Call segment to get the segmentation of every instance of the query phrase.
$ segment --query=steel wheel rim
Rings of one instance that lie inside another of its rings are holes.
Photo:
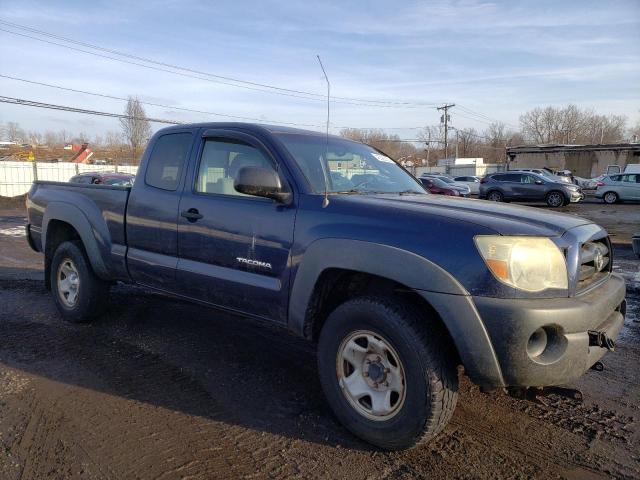
[[[57,276],[57,287],[59,298],[65,306],[72,308],[77,304],[80,285],[80,278],[76,267],[74,263],[71,259],[64,259],[58,267]]]
[[[406,396],[406,388],[404,368],[399,356],[391,344],[379,334],[366,330],[359,330],[351,333],[343,339],[339,347],[336,360],[336,371],[339,385],[343,395],[355,410],[364,417],[376,421],[385,421],[395,416],[402,409]]]
[[[562,201],[561,195],[557,193],[553,193],[549,195],[549,202],[551,205],[555,207],[561,205]]]
[[[615,203],[616,199],[616,195],[614,193],[610,192],[605,195],[605,201],[608,203]]]

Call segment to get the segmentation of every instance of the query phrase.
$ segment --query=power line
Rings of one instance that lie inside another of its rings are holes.
[[[165,124],[178,125],[184,123],[179,121],[150,117],[139,117],[115,113],[85,109],[77,107],[41,102],[33,100],[23,99],[12,97],[0,96],[0,103],[48,109],[76,113],[114,118],[131,119],[139,119],[146,120],[153,123],[161,123]],[[427,141],[423,139],[385,139],[384,142],[429,143],[444,143],[443,141],[437,140],[431,140]],[[503,148],[487,146],[483,146],[483,148],[492,148],[498,150],[502,150]]]
[[[150,122],[157,123],[172,124],[176,125],[182,123],[176,121],[170,120],[147,117],[138,117],[121,114],[84,109],[80,108],[47,103],[11,97],[0,96],[0,103],[4,103],[25,106],[49,109],[70,112],[116,118],[133,119],[142,119]]]
[[[468,114],[478,118],[471,118],[474,119],[483,119],[489,122],[484,123],[502,123],[508,126],[515,128],[519,128],[518,126],[493,118],[483,113],[472,110],[462,105],[458,105],[458,107]]]
[[[321,94],[306,91],[291,89],[218,75],[130,54],[84,42],[79,41],[22,25],[0,20],[0,24],[73,44],[127,58],[138,61],[131,61],[78,48],[25,34],[4,29],[0,29],[0,31],[28,38],[45,43],[116,61],[192,78],[230,86],[309,100],[323,101],[327,98]],[[357,98],[333,96],[332,101],[336,103],[386,108],[419,108],[427,106],[434,107],[437,103],[423,102],[406,102],[386,100],[372,100]],[[152,64],[156,67],[139,63],[139,61]],[[181,73],[173,70],[179,70],[186,73]]]
[[[139,100],[141,104],[169,109],[179,111],[184,111],[188,112],[218,116],[240,120],[263,122],[295,126],[316,127],[322,127],[319,125],[277,121],[252,117],[248,117],[194,109],[186,108]],[[89,95],[121,101],[128,101],[128,98],[94,92],[66,87],[59,85],[45,83],[7,75],[0,74],[0,78],[4,78],[36,85],[43,86],[60,90]]]
[[[239,120],[286,125],[302,127],[322,128],[324,125],[281,121],[262,118],[235,115],[203,110],[194,109],[139,100],[140,104],[173,110],[224,117]],[[72,92],[120,101],[128,101],[128,98],[67,87],[61,85],[46,83],[0,73],[0,78],[51,88],[59,90]],[[359,127],[334,125],[333,128],[344,129],[377,130],[420,130],[425,127]]]

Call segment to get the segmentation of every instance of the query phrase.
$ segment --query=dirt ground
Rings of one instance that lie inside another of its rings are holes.
[[[379,451],[353,437],[334,419],[323,399],[317,376],[313,346],[276,328],[165,297],[136,287],[118,286],[112,290],[111,305],[102,318],[90,326],[63,324],[42,282],[41,257],[28,249],[23,233],[24,211],[13,208],[0,211],[0,480],[55,478],[109,479],[238,478],[563,478],[640,478],[640,263],[626,246],[616,248],[616,269],[628,279],[628,315],[615,351],[604,357],[605,372],[590,371],[571,387],[582,389],[584,403],[557,396],[544,397],[542,404],[516,400],[500,392],[485,395],[462,376],[458,406],[450,426],[428,446],[395,454]],[[640,212],[640,205],[620,205],[602,215],[603,205],[579,205],[582,215],[608,220],[605,225],[624,240],[630,229],[613,229]]]

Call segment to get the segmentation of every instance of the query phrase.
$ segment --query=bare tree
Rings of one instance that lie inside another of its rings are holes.
[[[545,108],[536,108],[520,116],[521,131],[528,140],[537,143],[609,143],[623,141],[625,136],[626,118],[622,116],[609,115],[611,116],[598,115],[591,109],[580,110],[576,105],[568,105],[563,108],[549,106]]]
[[[131,150],[132,159],[137,159],[141,148],[145,146],[151,134],[151,128],[150,123],[146,117],[145,110],[137,97],[129,97],[125,111],[126,118],[120,118],[120,122],[123,135]]]
[[[638,142],[640,138],[640,120],[638,120],[638,121],[634,127],[630,128],[629,133],[630,141],[633,142]]]
[[[402,159],[414,159],[417,150],[414,145],[408,142],[403,142],[398,135],[392,135],[388,134],[382,130],[376,129],[358,129],[348,128],[342,130],[340,133],[341,136],[370,145],[384,152],[384,153],[397,160]]]
[[[465,129],[456,129],[456,138],[458,150],[458,155],[462,157],[474,157],[478,156],[478,148],[480,144],[478,135],[475,129],[471,128]]]
[[[18,123],[14,122],[7,122],[5,128],[5,134],[8,141],[13,142],[22,142],[25,136],[24,131],[20,127]]]
[[[46,131],[44,135],[44,142],[50,147],[51,147],[55,146],[58,142],[58,138],[55,132],[51,131]]]
[[[43,144],[43,136],[40,132],[30,131],[26,134],[26,138],[28,142],[32,145],[39,145]]]
[[[64,129],[63,129],[58,132],[58,143],[62,144],[63,146],[69,143],[70,139],[70,134]]]

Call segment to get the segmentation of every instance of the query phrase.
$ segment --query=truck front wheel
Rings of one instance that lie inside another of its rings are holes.
[[[65,320],[76,323],[88,322],[101,313],[108,299],[109,291],[109,284],[98,278],[93,271],[82,246],[75,242],[66,241],[60,244],[54,252],[50,272],[50,278],[54,300],[59,311]]]
[[[392,298],[359,297],[342,304],[329,316],[321,332],[318,348],[318,361],[321,384],[329,404],[342,424],[360,438],[384,449],[395,450],[409,448],[428,441],[443,429],[452,416],[457,400],[457,368],[446,334],[437,322],[430,322],[411,308]]]

